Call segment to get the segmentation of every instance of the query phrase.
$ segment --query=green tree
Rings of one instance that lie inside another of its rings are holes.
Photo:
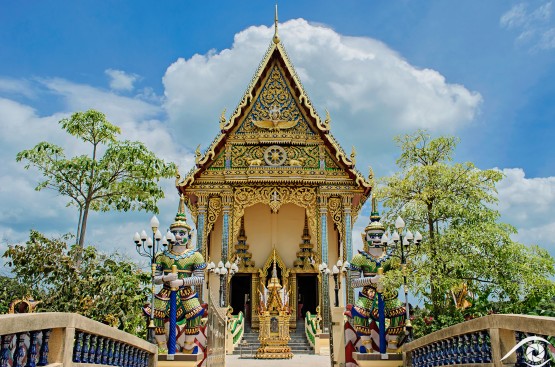
[[[148,274],[140,270],[135,263],[116,254],[107,255],[98,252],[96,248],[89,246],[84,248],[81,262],[75,259],[76,244],[68,248],[67,241],[69,237],[51,239],[32,229],[27,244],[10,245],[3,256],[7,259],[7,264],[18,281],[12,285],[21,287],[23,293],[29,289],[37,300],[43,301],[40,306],[41,311],[62,312],[74,312],[134,334],[144,334],[145,320],[142,314],[142,307],[147,300],[150,278]]]
[[[176,171],[176,166],[172,163],[166,163],[157,157],[140,142],[119,141],[115,138],[121,129],[107,121],[103,113],[93,110],[88,111],[74,113],[69,119],[62,119],[59,123],[66,132],[90,145],[91,150],[90,154],[67,158],[62,147],[46,142],[41,142],[31,149],[22,151],[17,154],[16,160],[26,162],[25,168],[35,167],[42,173],[44,180],[37,185],[36,190],[47,188],[52,189],[69,198],[69,205],[76,205],[79,211],[76,238],[76,242],[81,250],[84,245],[89,211],[106,211],[114,209],[119,211],[142,210],[158,213],[157,201],[165,196],[158,183],[160,179],[172,177]],[[82,255],[80,250],[75,253],[78,258]]]
[[[484,295],[489,302],[501,302],[508,306],[504,310],[511,312],[522,312],[538,303],[541,299],[554,294],[554,283],[548,277],[555,275],[555,262],[545,249],[534,246],[525,246],[512,240],[510,236],[516,233],[516,228],[498,221],[500,216],[495,207],[497,200],[496,184],[504,177],[499,170],[480,170],[471,163],[452,163],[452,156],[458,141],[453,137],[441,137],[433,139],[423,130],[413,134],[395,138],[401,149],[401,157],[396,161],[402,172],[382,179],[376,195],[383,200],[386,221],[393,222],[398,215],[404,218],[413,232],[417,230],[423,233],[424,239],[412,259],[411,267],[413,287],[430,305],[433,318],[452,313],[453,305],[451,290],[466,283],[471,295]],[[400,275],[398,271],[387,273],[399,279]]]

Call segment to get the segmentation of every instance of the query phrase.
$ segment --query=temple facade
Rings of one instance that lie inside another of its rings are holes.
[[[196,166],[184,177],[177,177],[176,184],[178,191],[183,194],[197,228],[197,245],[207,261],[237,262],[239,270],[233,277],[221,284],[210,282],[210,291],[215,295],[222,289],[225,295],[225,302],[233,308],[233,313],[244,312],[248,324],[255,330],[260,326],[260,293],[269,282],[274,268],[281,285],[288,290],[289,326],[294,329],[297,321],[309,311],[314,314],[329,307],[333,288],[327,277],[321,277],[318,271],[319,263],[335,264],[339,260],[350,261],[352,257],[352,226],[372,189],[372,177],[366,178],[355,168],[355,151],[348,155],[331,135],[329,112],[322,119],[308,98],[279,38],[276,30],[272,41],[243,98],[228,119],[223,112],[219,124],[221,130],[204,153],[196,151]],[[352,290],[346,289],[347,300],[342,299],[341,305],[352,301]],[[323,325],[329,325],[328,312],[322,312]]]

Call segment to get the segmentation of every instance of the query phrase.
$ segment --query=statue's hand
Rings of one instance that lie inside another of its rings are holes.
[[[162,280],[167,283],[169,281],[171,286],[171,282],[176,281],[178,277],[179,276],[175,273],[170,273],[163,276]]]
[[[170,283],[169,284],[171,288],[178,288],[184,285],[183,280],[181,279],[177,279],[170,281]]]

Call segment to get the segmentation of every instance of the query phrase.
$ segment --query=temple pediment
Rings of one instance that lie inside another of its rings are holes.
[[[345,185],[360,189],[361,195],[368,195],[372,184],[355,169],[355,152],[347,155],[330,133],[330,116],[326,111],[326,118],[322,120],[313,107],[281,43],[271,44],[241,101],[228,120],[223,113],[220,122],[220,133],[204,153],[196,152],[196,166],[183,179],[179,178],[176,183],[181,192],[196,184],[222,184],[282,182],[291,183]]]

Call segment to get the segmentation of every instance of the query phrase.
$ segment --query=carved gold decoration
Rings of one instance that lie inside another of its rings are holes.
[[[269,205],[273,213],[277,213],[281,204],[281,199],[278,191],[276,190],[271,193],[271,196],[269,204]]]
[[[354,146],[352,146],[352,150],[350,156],[351,161],[354,166],[356,163],[356,150]]]
[[[278,65],[273,65],[271,70],[250,112],[237,132],[244,133],[252,132],[257,128],[261,129],[280,130],[290,129],[294,131],[302,131],[309,132],[308,126],[297,104]]]
[[[13,300],[8,306],[8,314],[31,313],[35,312],[36,307],[43,301],[36,301],[28,295],[26,298]]]
[[[325,156],[325,165],[326,169],[335,169],[339,170],[340,169],[335,160],[326,152],[324,156]]]
[[[265,282],[267,271],[270,265],[268,259],[264,268],[260,270],[261,286],[259,290],[259,336],[260,346],[257,351],[256,358],[269,359],[283,359],[292,357],[291,348],[287,345],[290,339],[289,328],[290,309],[289,304],[290,293],[287,285],[285,281],[289,275],[289,271],[284,266],[280,266],[282,282],[278,279],[277,270],[278,256],[274,247],[271,258],[272,272],[266,288]],[[283,264],[283,260],[279,262]]]
[[[282,116],[281,109],[278,105],[273,105],[269,110],[269,120],[253,121],[254,125],[260,128],[280,130],[283,129],[288,129],[295,126],[299,121],[292,121],[284,120]]]
[[[247,243],[247,238],[244,225],[244,216],[241,219],[241,225],[235,248],[234,258],[237,258],[239,261],[238,265],[239,267],[239,271],[242,272],[250,268],[254,268],[255,264],[252,260],[252,254],[249,250],[249,246]]]
[[[224,108],[221,114],[220,119],[220,125],[219,123],[220,130],[224,130],[227,123],[226,117],[225,116],[226,112],[226,108]]]
[[[307,187],[289,187],[285,186],[281,187],[269,186],[243,186],[235,189],[234,196],[233,219],[233,237],[235,239],[239,230],[241,217],[243,217],[245,208],[258,203],[269,205],[272,198],[272,193],[276,192],[279,196],[280,204],[293,203],[306,209],[309,220],[309,228],[311,233],[317,233],[316,197],[316,192],[315,188]]]
[[[266,163],[270,166],[280,166],[284,164],[286,159],[287,159],[287,155],[284,148],[278,145],[274,145],[267,148],[264,153],[264,159]]]
[[[211,197],[208,203],[208,207],[206,219],[206,236],[209,235],[222,209],[222,202],[221,198],[217,197]]]
[[[199,164],[201,159],[200,144],[199,144],[196,149],[195,152],[195,164]]]
[[[314,245],[311,242],[311,237],[308,228],[308,222],[306,213],[305,211],[304,225],[302,239],[302,241],[299,246],[301,250],[297,252],[297,258],[294,263],[295,270],[307,270],[311,271],[315,270],[315,258],[317,257],[313,250]]]
[[[318,124],[319,129],[325,132],[329,131],[330,130],[330,126],[331,120],[330,115],[327,109],[325,110],[326,114],[326,117],[324,122],[319,121],[319,126]]]
[[[304,158],[300,158],[296,159],[289,159],[289,161],[288,165],[291,166],[303,166],[306,159]]]
[[[247,168],[251,166],[264,166],[265,154],[271,147],[257,146],[234,145],[230,148],[231,152],[232,168]],[[308,146],[279,146],[285,153],[286,158],[289,159],[286,163],[290,166],[299,166],[313,168],[317,169],[319,166],[319,149],[317,145],[310,145]],[[275,165],[267,163],[268,165],[273,166]],[[292,160],[294,164],[290,164]]]
[[[218,158],[211,164],[209,169],[212,170],[221,170],[225,168],[225,161],[224,152],[223,152],[219,154]]]
[[[328,199],[328,209],[330,214],[339,234],[340,241],[344,238],[344,223],[341,199],[338,197],[333,197]]]
[[[263,162],[261,159],[250,159],[252,160],[248,160],[248,165],[251,166],[262,166]]]

